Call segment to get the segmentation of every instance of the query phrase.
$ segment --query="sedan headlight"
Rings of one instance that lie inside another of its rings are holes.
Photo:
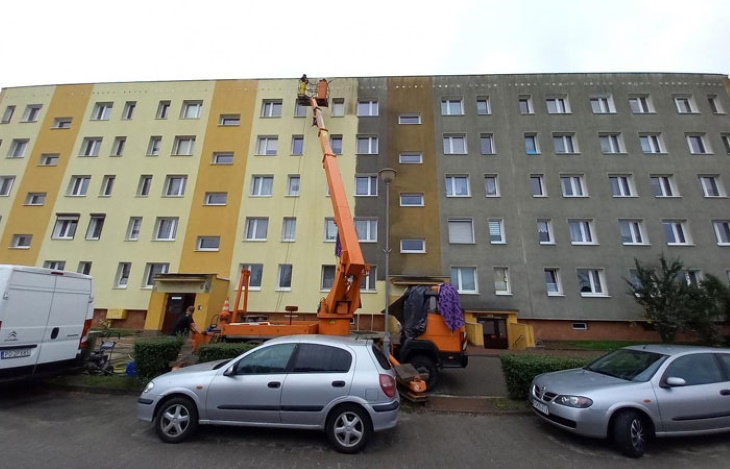
[[[154,382],[155,381],[150,381],[145,387],[143,391],[143,393],[147,393],[153,390],[155,385]]]
[[[589,398],[581,396],[563,395],[559,395],[552,401],[555,403],[571,407],[580,408],[585,408],[590,407],[594,402]]]

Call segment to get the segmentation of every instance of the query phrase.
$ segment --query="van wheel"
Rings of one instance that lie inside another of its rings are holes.
[[[644,454],[648,437],[646,425],[644,419],[638,412],[631,410],[626,410],[617,415],[612,425],[612,436],[617,449],[624,455],[634,458],[639,458]]]
[[[436,386],[439,380],[439,370],[434,360],[427,356],[423,355],[417,355],[409,359],[409,363],[414,367],[426,382],[427,387],[427,391],[433,390]]]
[[[182,397],[177,397],[168,400],[161,405],[157,413],[155,420],[155,429],[160,439],[165,442],[170,443],[178,443],[183,441],[195,432],[198,426],[198,414],[196,406],[190,399]]]
[[[359,452],[364,448],[371,437],[373,431],[371,422],[368,414],[362,407],[351,404],[347,404],[336,407],[329,415],[326,424],[326,432],[328,439],[332,445],[338,452],[350,454]]]

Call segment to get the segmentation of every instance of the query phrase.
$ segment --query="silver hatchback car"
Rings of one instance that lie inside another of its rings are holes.
[[[630,457],[640,457],[644,453],[647,439],[654,437],[695,435],[730,431],[730,349],[663,345],[643,345],[623,348],[605,355],[584,368],[547,373],[536,376],[531,384],[530,399],[534,412],[542,419],[565,430],[590,437],[611,438],[619,451]]]
[[[355,453],[364,448],[373,432],[392,428],[397,425],[400,403],[394,371],[386,357],[371,339],[317,335],[297,335],[272,339],[232,360],[203,363],[167,373],[151,380],[138,399],[137,415],[142,421],[153,422],[158,436],[165,442],[178,443],[190,436],[200,424],[214,424],[324,430],[336,450],[345,453]]]

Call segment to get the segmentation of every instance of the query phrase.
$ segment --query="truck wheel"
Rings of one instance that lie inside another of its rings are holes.
[[[624,455],[634,458],[639,458],[644,454],[648,435],[645,422],[641,415],[637,412],[632,410],[626,410],[617,415],[612,425],[612,434],[615,446]]]
[[[156,432],[161,440],[168,443],[179,443],[186,439],[195,432],[198,426],[198,414],[196,406],[190,399],[182,397],[175,397],[163,403],[158,410],[154,423]]]
[[[429,391],[433,390],[437,384],[439,379],[439,370],[434,360],[428,356],[422,355],[417,355],[409,359],[409,361],[426,382],[428,392]]]
[[[329,440],[332,445],[338,452],[350,454],[359,452],[363,449],[371,437],[373,431],[369,416],[365,410],[359,406],[351,404],[347,404],[337,407],[329,414],[326,424],[326,433]]]

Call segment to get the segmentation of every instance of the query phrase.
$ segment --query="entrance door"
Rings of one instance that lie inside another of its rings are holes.
[[[162,333],[168,335],[171,333],[177,321],[184,313],[187,307],[195,304],[195,294],[186,294],[168,293],[167,298],[165,312],[162,328]]]
[[[483,326],[484,342],[484,348],[501,349],[507,349],[508,347],[507,329],[506,324],[506,319],[502,318],[479,318],[478,321]]]

